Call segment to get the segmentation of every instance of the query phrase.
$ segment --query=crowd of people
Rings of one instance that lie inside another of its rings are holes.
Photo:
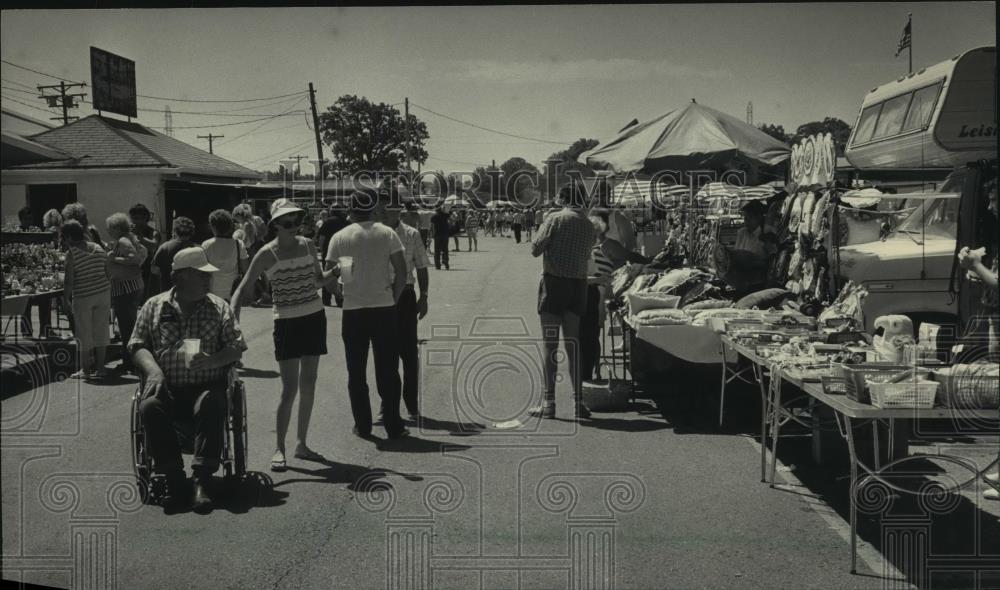
[[[90,223],[85,206],[76,202],[44,216],[66,251],[65,306],[84,361],[73,377],[98,382],[108,377],[109,317],[114,317],[123,346],[117,371],[136,373],[143,381],[143,400],[139,407],[155,469],[167,479],[167,504],[190,501],[197,511],[212,505],[208,482],[220,463],[227,379],[247,348],[239,323],[242,306],[263,303],[273,308],[273,347],[282,384],[276,412],[276,442],[270,465],[275,472],[287,469],[286,439],[295,399],[299,399],[293,458],[320,462],[325,458],[306,444],[320,360],[327,352],[326,305],[343,306],[340,331],[344,346],[348,390],[356,435],[367,439],[380,421],[389,439],[407,437],[407,422],[420,419],[417,324],[428,312],[430,250],[437,268],[449,269],[449,242],[464,231],[470,251],[477,251],[479,233],[530,242],[532,254],[543,258],[544,272],[539,290],[538,310],[547,348],[543,405],[534,412],[547,419],[555,416],[556,355],[560,331],[567,342],[580,342],[580,350],[568,350],[577,417],[590,417],[581,397],[581,381],[595,377],[603,306],[610,274],[618,265],[646,260],[634,253],[634,229],[615,209],[587,209],[583,189],[568,186],[560,195],[561,209],[506,211],[453,210],[443,205],[430,213],[399,205],[388,190],[366,189],[352,194],[350,208],[323,211],[314,222],[306,210],[283,198],[272,203],[267,223],[244,204],[211,212],[206,218],[213,237],[197,242],[195,220],[181,216],[172,220],[170,236],[161,236],[152,223],[152,214],[142,203],[107,217],[103,231]],[[168,424],[179,415],[195,419],[193,485],[185,478],[177,440]],[[369,353],[374,357],[377,391],[382,403],[378,418],[373,420],[366,374]]]

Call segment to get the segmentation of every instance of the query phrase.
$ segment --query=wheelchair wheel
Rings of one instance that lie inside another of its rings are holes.
[[[238,479],[242,479],[247,471],[247,452],[248,444],[246,400],[244,385],[241,381],[236,381],[230,391],[229,410],[229,432],[232,438],[231,446],[233,463],[232,472],[227,474],[234,476]]]
[[[141,387],[133,397],[131,405],[131,418],[130,431],[132,464],[138,490],[142,502],[147,505],[153,500],[152,469],[151,460],[146,450],[145,441],[145,433],[141,421],[139,410],[142,392]]]

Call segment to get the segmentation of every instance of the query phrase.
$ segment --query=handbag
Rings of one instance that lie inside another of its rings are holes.
[[[230,292],[230,297],[234,294],[241,282],[244,274],[240,272],[239,243],[234,239],[234,246],[236,250],[235,255],[235,261],[237,272],[236,277],[231,285]]]

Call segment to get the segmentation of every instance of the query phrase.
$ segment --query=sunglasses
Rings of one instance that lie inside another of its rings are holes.
[[[297,218],[291,219],[282,221],[278,221],[274,224],[286,229],[290,229],[301,225],[301,220]]]

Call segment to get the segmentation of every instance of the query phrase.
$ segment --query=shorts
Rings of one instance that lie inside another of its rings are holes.
[[[537,310],[539,314],[547,313],[557,315],[561,315],[568,311],[580,317],[585,315],[587,308],[587,281],[584,277],[580,279],[560,277],[543,273],[539,285]]]
[[[327,354],[327,328],[325,312],[322,310],[305,316],[293,318],[275,320],[273,334],[275,357],[277,361],[296,359],[306,356],[318,356]]]
[[[477,238],[478,228],[467,228],[466,231],[467,237],[472,238]]]

